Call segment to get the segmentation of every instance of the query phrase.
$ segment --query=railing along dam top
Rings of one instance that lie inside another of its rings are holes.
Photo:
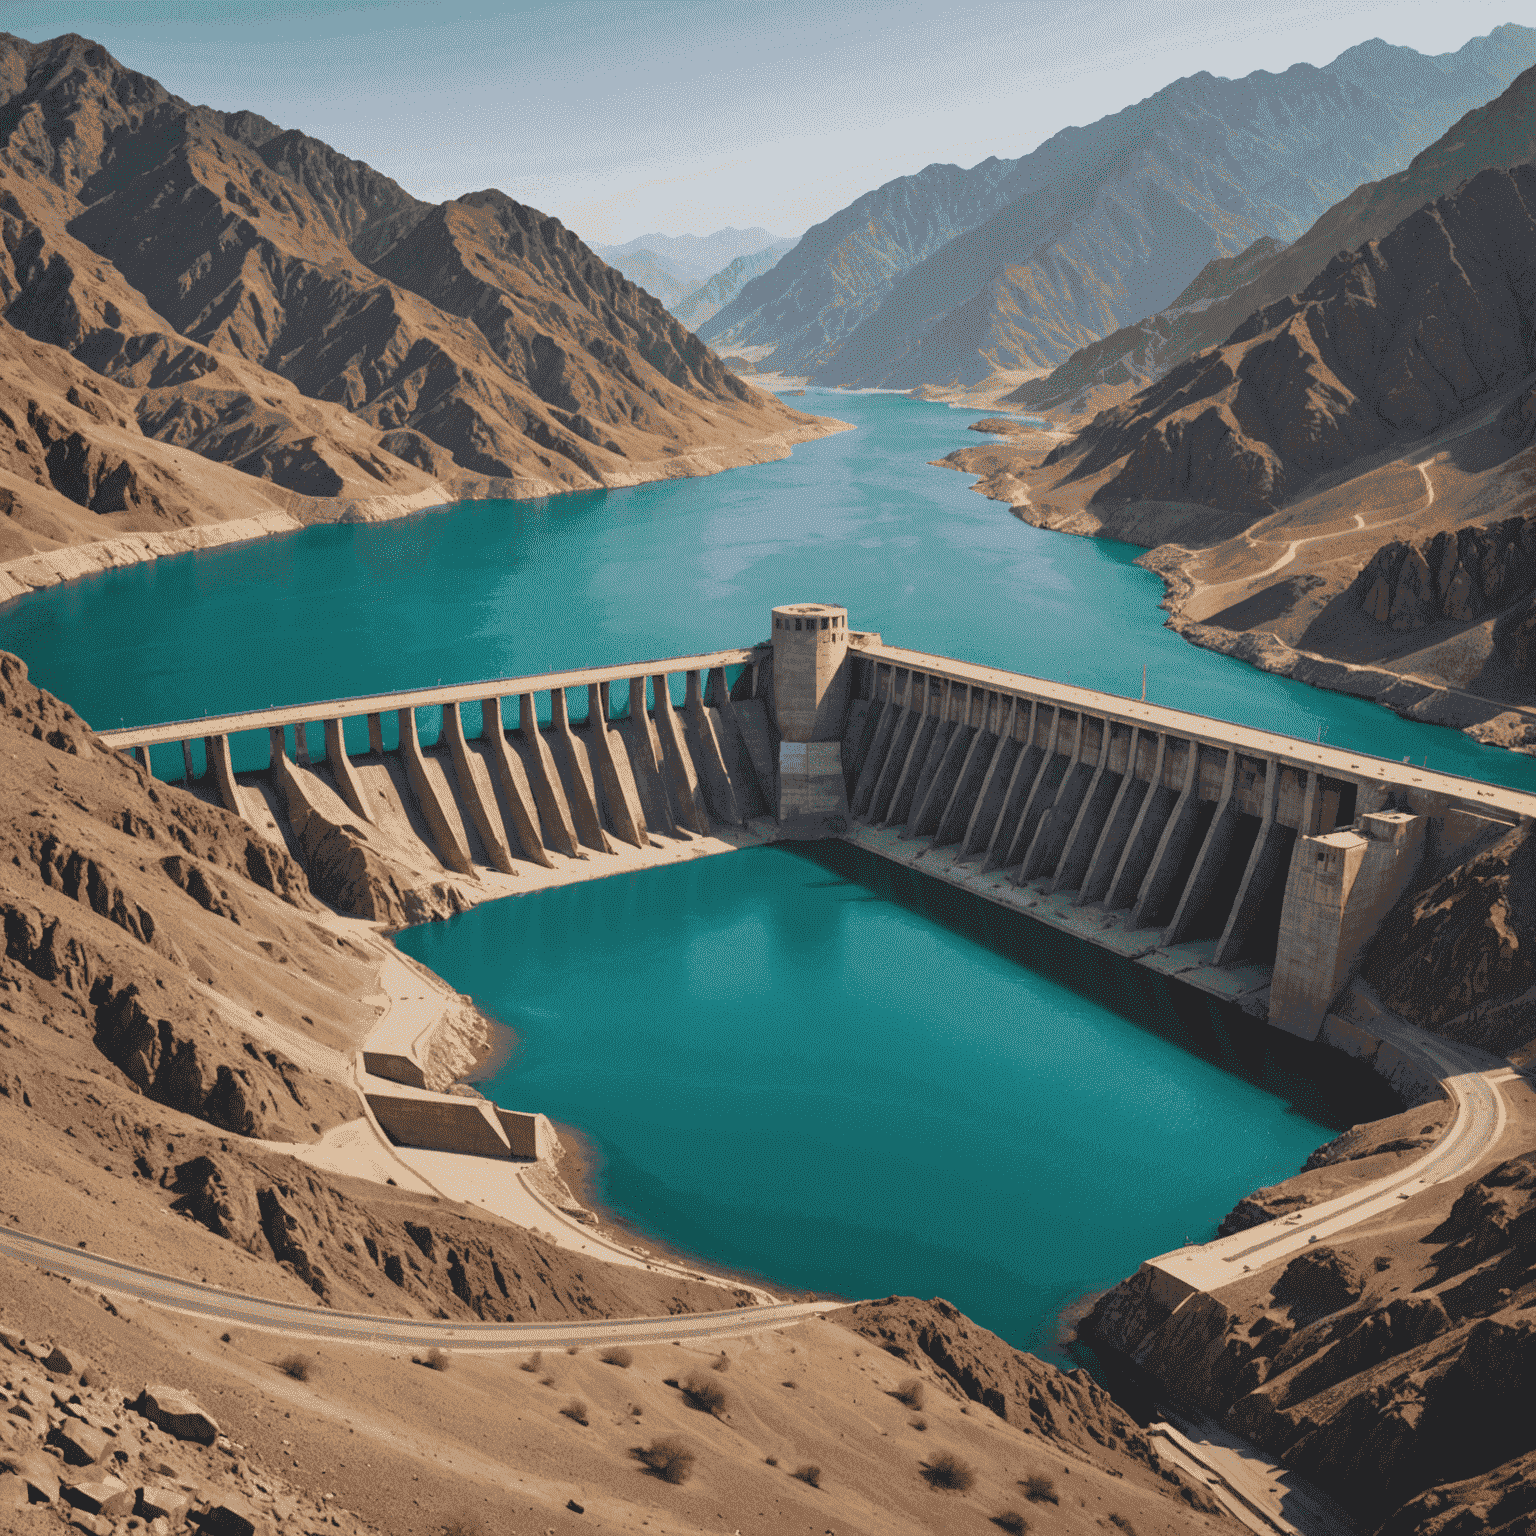
[[[519,677],[507,677],[394,692],[297,703],[244,712],[100,731],[98,736],[110,746],[121,750],[173,743],[190,738],[231,735],[235,733],[453,703],[467,703],[575,687],[747,664],[763,654],[762,648],[750,646],[694,655],[665,658],[623,665],[587,668]]]
[[[1353,750],[1339,748],[1131,698],[879,643],[860,648],[859,659],[977,688],[1040,699],[1093,716],[1110,716],[1204,744],[1234,749],[1257,758],[1272,757],[1291,764],[1304,765],[1349,779],[1372,779],[1391,785],[1412,785],[1427,792],[1495,807],[1520,817],[1536,817],[1536,794]]]

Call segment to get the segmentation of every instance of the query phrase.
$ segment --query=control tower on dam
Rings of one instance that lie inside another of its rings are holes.
[[[841,838],[1181,980],[1304,1038],[1315,1038],[1368,943],[1427,857],[1439,866],[1536,814],[1536,796],[1116,696],[890,646],[879,635],[850,630],[843,607],[806,602],[773,608],[768,639],[735,649],[632,664],[363,697],[101,733],[148,766],[150,748],[181,744],[180,778],[288,848],[323,897],[356,914],[406,922],[435,913],[420,891],[454,892],[448,906],[776,839]]]

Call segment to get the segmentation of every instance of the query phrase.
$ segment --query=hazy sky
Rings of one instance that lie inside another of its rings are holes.
[[[1025,153],[1065,124],[1090,122],[1202,68],[1227,77],[1303,61],[1320,64],[1373,35],[1427,52],[1445,52],[1505,21],[1531,19],[1509,0],[1268,0],[1263,4],[1186,0],[1178,5],[1131,0],[909,0],[879,5],[857,0],[434,0],[0,0],[0,28],[35,41],[78,30],[183,97],[225,109],[247,108],[312,134],[392,175],[416,196],[435,201],[491,185],[556,216],[587,238],[616,244],[642,232],[705,233],[732,223],[795,236],[874,186],[938,160],[964,164]]]

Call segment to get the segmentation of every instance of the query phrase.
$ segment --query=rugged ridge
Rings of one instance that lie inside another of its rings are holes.
[[[1536,305],[1536,272],[1524,253],[1536,220],[1536,168],[1485,169],[1460,190],[1412,214],[1384,238],[1336,258],[1305,290],[1251,315],[1221,347],[1189,360],[1126,405],[1103,413],[1072,442],[1053,451],[1046,463],[1072,462],[1074,477],[1090,477],[1124,461],[1094,494],[1094,501],[1191,501],[1260,518],[1320,476],[1369,454],[1427,435],[1531,371],[1531,314]]]
[[[775,345],[766,367],[809,374],[820,384],[902,387],[975,383],[994,371],[1054,368],[1077,349],[1169,304],[1210,259],[1232,257],[1262,236],[1293,241],[1337,200],[1362,183],[1394,170],[1469,109],[1487,101],[1536,59],[1536,31],[1509,25],[1434,59],[1375,40],[1349,50],[1323,69],[1299,64],[1279,75],[1260,70],[1238,81],[1195,75],[1092,125],[1064,130],[1016,162],[989,161],[969,172],[938,166],[878,189],[808,234],[791,262],[755,282],[703,329],[722,346]],[[923,240],[945,224],[949,234],[936,246]],[[956,192],[972,194],[962,211]]]
[[[285,492],[308,498],[535,494],[644,480],[776,456],[825,427],[738,381],[652,297],[623,278],[558,223],[492,190],[432,208],[369,167],[257,116],[190,105],[75,34],[37,45],[0,34],[0,355],[11,356],[17,446],[0,449],[0,489],[10,493],[18,553],[120,531],[208,520],[232,500],[241,515],[286,506]],[[104,530],[70,508],[120,519]],[[230,495],[227,485],[243,475],[257,484]]]
[[[1149,384],[1192,355],[1223,342],[1250,315],[1306,287],[1340,250],[1351,250],[1385,235],[1421,206],[1452,191],[1481,170],[1522,164],[1536,156],[1536,70],[1526,69],[1495,99],[1468,112],[1397,174],[1357,187],[1326,212],[1288,248],[1258,242],[1242,255],[1238,282],[1228,283],[1205,304],[1192,308],[1196,284],[1163,309],[1086,347],[1044,377],[1026,381],[1004,399],[1026,409],[1078,413],[1113,401]]]

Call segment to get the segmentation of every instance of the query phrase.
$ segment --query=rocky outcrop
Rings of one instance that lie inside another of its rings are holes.
[[[1096,1347],[1129,1355],[1177,1398],[1208,1413],[1328,1489],[1368,1527],[1429,1532],[1444,1529],[1433,1517],[1476,1500],[1532,1501],[1530,1473],[1536,1426],[1520,1404],[1536,1359],[1536,1331],[1529,1314],[1536,1283],[1536,1161],[1529,1155],[1509,1160],[1466,1188],[1438,1223],[1405,1206],[1394,1227],[1309,1248],[1285,1264],[1211,1294],[1197,1293],[1173,1310],[1145,1270],[1104,1296],[1079,1330]],[[1466,1479],[1479,1479],[1492,1494],[1455,1490]]]
[[[1191,359],[1126,405],[1103,413],[1071,443],[1055,450],[1046,463],[1071,462],[1075,479],[1113,471],[1094,494],[1095,504],[1136,500],[1191,501],[1260,518],[1321,474],[1338,470],[1365,454],[1423,436],[1459,417],[1472,404],[1517,381],[1532,369],[1532,321],[1536,311],[1536,271],[1522,254],[1536,225],[1536,167],[1483,171],[1461,190],[1411,215],[1380,241],[1336,258],[1306,290],[1251,316],[1220,348]]]
[[[1500,1053],[1525,1047],[1536,1034],[1536,955],[1536,841],[1528,822],[1466,861],[1409,890],[1388,915],[1361,961],[1361,973],[1393,1010],[1450,1037],[1469,1040]]]
[[[1394,541],[1381,547],[1355,579],[1348,594],[1366,616],[1395,630],[1414,631],[1445,620],[1473,621],[1501,612],[1536,590],[1536,518],[1521,515],[1487,525],[1470,525],[1415,541]],[[1527,643],[1522,639],[1513,642],[1523,660]]]
[[[106,747],[72,711],[31,684],[18,657],[0,654],[0,807],[0,923],[3,991],[78,1027],[96,1054],[148,1098],[236,1134],[300,1141],[356,1115],[356,1099],[340,1077],[301,1067],[268,1040],[230,1020],[255,1008],[248,988],[265,973],[300,964],[319,973],[336,965],[337,941],[309,923],[319,909],[303,872],[285,850],[263,839],[238,818],[152,778]]]

